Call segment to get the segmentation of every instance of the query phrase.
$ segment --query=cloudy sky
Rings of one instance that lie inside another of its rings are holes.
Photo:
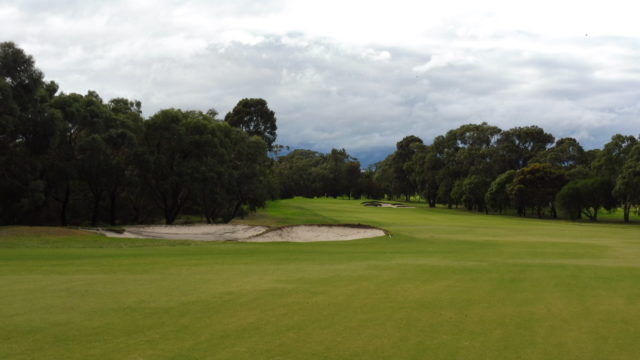
[[[382,159],[403,136],[414,134],[429,143],[434,137],[460,125],[485,121],[503,128],[536,124],[558,137],[573,136],[588,148],[600,147],[615,133],[640,134],[640,29],[637,18],[638,10],[631,1],[455,1],[363,1],[215,0],[211,1],[143,0],[106,1],[0,0],[0,41],[12,40],[35,57],[37,66],[66,92],[98,91],[103,98],[124,97],[141,100],[145,116],[167,107],[203,110],[214,108],[224,115],[243,97],[263,97],[278,116],[278,144],[324,151],[343,147],[366,163]]]

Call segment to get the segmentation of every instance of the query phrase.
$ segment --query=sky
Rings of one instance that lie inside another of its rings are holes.
[[[0,0],[0,41],[13,41],[36,59],[36,65],[66,93],[96,91],[106,100],[117,97],[140,100],[145,117],[167,107],[205,111],[213,107],[223,116],[242,98],[264,98],[277,115],[278,144],[326,152],[333,148],[343,148],[366,164],[382,160],[405,135],[417,135],[429,144],[438,135],[464,124],[486,122],[506,130],[518,126],[538,125],[558,138],[575,137],[587,148],[602,147],[615,133],[640,134],[640,27],[637,22],[638,6],[629,1],[458,1],[378,1],[200,0],[190,1],[164,0],[67,0]]]

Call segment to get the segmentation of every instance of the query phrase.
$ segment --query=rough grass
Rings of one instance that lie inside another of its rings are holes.
[[[245,221],[264,225],[362,223],[390,230],[392,237],[328,243],[212,243],[160,240],[116,239],[60,228],[0,228],[0,359],[527,359],[637,359],[640,349],[640,226],[580,223],[480,215],[448,209],[363,207],[359,201],[295,199],[273,202],[268,209]]]

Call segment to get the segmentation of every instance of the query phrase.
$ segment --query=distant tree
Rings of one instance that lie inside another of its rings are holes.
[[[175,109],[165,109],[156,113],[144,123],[144,134],[140,152],[137,157],[137,175],[142,179],[143,184],[154,203],[162,212],[166,224],[172,224],[186,203],[189,195],[190,183],[190,157],[196,154],[187,145],[188,141],[187,134],[184,124],[187,116],[182,111]]]
[[[582,165],[588,165],[588,156],[577,140],[573,138],[564,138],[557,140],[554,146],[543,152],[539,153],[529,163],[548,163],[559,168],[570,169]]]
[[[346,194],[350,200],[353,196],[353,198],[358,199],[362,196],[362,174],[360,162],[354,159],[345,163],[344,173],[346,186]]]
[[[375,181],[376,169],[375,163],[367,167],[362,174],[361,179],[361,183],[362,195],[367,198],[372,199],[381,199],[384,197],[384,193],[380,185]]]
[[[264,99],[258,98],[244,98],[238,102],[231,112],[227,113],[224,120],[230,125],[241,129],[251,136],[257,136],[262,137],[270,152],[277,137],[277,129],[275,113],[269,108],[267,103]]]
[[[439,190],[438,174],[442,167],[442,162],[437,153],[435,146],[417,146],[416,151],[411,162],[407,166],[411,172],[417,192],[426,200],[430,207],[435,207],[438,199],[438,188]],[[450,203],[447,196],[445,203]]]
[[[46,221],[46,208],[48,203],[47,184],[44,168],[48,163],[48,155],[57,142],[61,124],[58,114],[49,107],[49,102],[59,87],[53,82],[45,83],[43,74],[35,65],[35,60],[12,42],[1,42],[0,47],[0,166],[3,174],[0,178],[0,223],[14,224],[18,223],[37,224]]]
[[[471,175],[462,182],[462,202],[468,210],[486,211],[485,196],[491,182],[486,178],[476,175]]]
[[[640,143],[636,143],[631,149],[627,155],[623,166],[616,179],[615,186],[613,190],[613,194],[618,201],[623,205],[624,222],[629,222],[630,218],[630,210],[632,206],[640,204],[640,181]]]
[[[518,210],[520,215],[525,215],[525,208],[533,208],[539,218],[543,216],[544,209],[550,208],[553,218],[556,214],[554,204],[554,200],[557,193],[566,183],[566,177],[563,171],[549,164],[544,164],[534,163],[522,169],[518,170],[514,179],[509,189],[510,196],[513,202],[518,205]]]
[[[488,209],[501,213],[510,206],[511,203],[508,190],[516,175],[516,170],[509,170],[498,176],[491,184],[485,195],[485,200]]]
[[[610,210],[616,206],[612,194],[613,185],[609,179],[605,178],[590,178],[588,179],[578,180],[568,183],[560,190],[556,196],[556,202],[560,210],[570,219],[580,218],[582,214],[592,221],[597,221],[598,211],[602,208]]]
[[[314,169],[318,168],[323,161],[323,157],[321,153],[315,151],[303,149],[295,149],[286,155],[279,157],[276,162],[274,169],[280,188],[279,193],[281,198],[291,198],[295,196],[313,197],[320,195],[321,191],[320,179],[314,173]]]
[[[464,194],[464,181],[463,179],[459,179],[454,183],[452,188],[451,189],[450,195],[451,203],[457,208],[460,203],[461,205]]]
[[[619,134],[612,136],[611,141],[606,144],[602,150],[598,152],[593,163],[593,169],[599,176],[608,177],[613,181],[615,181],[622,171],[626,161],[630,154],[632,149],[638,142],[634,136],[626,136]]]
[[[535,126],[527,126],[525,127],[517,127],[504,131],[500,134],[496,144],[496,160],[501,170],[505,171],[510,169],[517,170],[522,168],[528,166],[530,160],[547,149],[555,140],[551,134],[545,132],[542,128]]]
[[[422,140],[415,136],[411,135],[404,138],[396,144],[396,151],[392,154],[391,163],[391,167],[394,179],[392,191],[399,196],[404,196],[406,201],[410,201],[411,196],[417,192],[417,186],[412,175],[414,173],[413,164],[413,156],[419,151],[418,149],[423,146]]]
[[[486,177],[494,177],[495,165],[493,161],[495,157],[495,146],[502,129],[484,123],[478,124],[471,124],[463,125],[456,129],[449,131],[444,138],[452,138],[446,142],[454,147],[448,151],[450,156],[445,156],[445,161],[453,161],[452,165],[456,167],[459,174],[458,178],[465,178],[470,175],[476,175]]]

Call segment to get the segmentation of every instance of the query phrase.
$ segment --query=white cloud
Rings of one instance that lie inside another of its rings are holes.
[[[265,97],[278,116],[280,143],[295,146],[309,146],[326,152],[330,147],[344,147],[358,154],[381,154],[380,149],[391,149],[404,135],[416,134],[428,142],[435,136],[464,123],[484,121],[506,128],[537,123],[558,137],[573,136],[591,146],[601,146],[614,132],[640,133],[640,47],[635,5],[626,1],[614,0],[606,2],[542,0],[528,3],[498,0],[430,2],[399,0],[393,2],[328,0],[322,2],[226,0],[158,1],[71,1],[63,3],[40,0],[4,1],[0,2],[0,34],[17,43],[35,57],[38,66],[66,92],[98,91],[105,98],[123,96],[142,100],[145,115],[166,107],[205,109],[216,107],[223,115],[242,97]]]

